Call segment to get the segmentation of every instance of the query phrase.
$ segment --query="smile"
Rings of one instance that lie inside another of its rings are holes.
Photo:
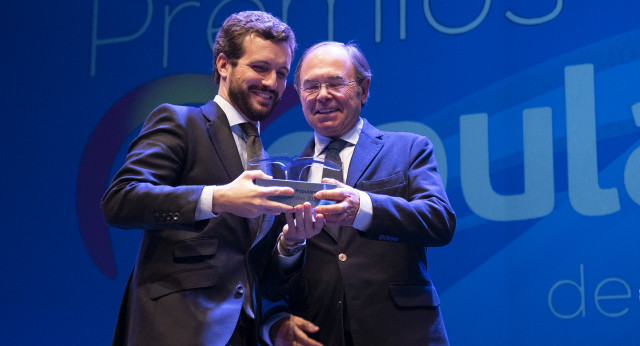
[[[267,99],[272,99],[273,97],[274,96],[270,93],[262,91],[257,90],[253,90],[252,93],[260,97]]]
[[[338,111],[338,108],[331,108],[329,109],[322,109],[317,111],[317,113],[324,114],[330,113],[336,111]]]

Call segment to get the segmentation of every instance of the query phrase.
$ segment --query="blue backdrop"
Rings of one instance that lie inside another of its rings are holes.
[[[211,43],[221,23],[232,11],[261,8],[282,18],[295,30],[300,46],[294,64],[305,48],[320,40],[356,41],[366,54],[373,69],[371,97],[362,115],[379,128],[425,134],[434,142],[442,175],[459,221],[453,241],[448,246],[429,250],[429,268],[439,291],[450,340],[455,345],[639,345],[640,186],[640,3],[634,0],[606,1],[519,0],[325,1],[282,0],[278,1],[71,0],[10,2],[0,13],[3,51],[0,64],[4,112],[3,153],[2,233],[6,235],[2,253],[2,343],[26,345],[109,345],[120,301],[139,244],[140,232],[106,227],[98,203],[145,117],[159,103],[201,104],[212,98],[217,90],[211,79]],[[297,154],[311,134],[294,91],[289,87],[274,117],[269,120],[262,139],[271,153]]]

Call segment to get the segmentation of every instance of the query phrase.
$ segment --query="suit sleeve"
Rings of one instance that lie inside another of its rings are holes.
[[[195,209],[204,185],[180,185],[181,175],[184,169],[189,142],[187,136],[187,108],[163,104],[153,111],[143,125],[140,135],[132,142],[124,165],[116,174],[111,184],[102,199],[101,205],[105,219],[111,225],[122,228],[138,228],[151,229],[170,228],[191,230],[202,227],[203,222],[195,222]]]
[[[290,288],[298,279],[301,272],[304,261],[304,250],[292,263],[284,264],[277,248],[277,239],[286,222],[283,214],[276,217],[270,231],[265,236],[261,241],[259,245],[266,244],[265,249],[259,257],[254,256],[259,252],[255,251],[250,254],[251,258],[256,265],[256,271],[259,279],[257,288],[260,290],[262,298],[270,299],[275,301],[283,297],[289,292]]]
[[[431,142],[425,137],[397,133],[397,139],[387,145],[391,152],[378,158],[376,162],[387,166],[392,162],[392,171],[385,170],[388,174],[381,178],[358,182],[356,188],[367,192],[371,197],[373,212],[371,227],[364,232],[366,238],[398,242],[408,242],[425,246],[443,246],[451,241],[455,228],[456,218],[445,191],[437,166]],[[408,147],[408,157],[401,159],[399,153],[403,156]]]

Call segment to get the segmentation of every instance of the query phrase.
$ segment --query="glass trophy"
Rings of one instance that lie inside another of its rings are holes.
[[[341,170],[341,165],[329,160],[324,161],[311,157],[298,157],[294,158],[284,155],[279,155],[261,159],[254,159],[249,161],[249,165],[263,166],[269,166],[271,175],[275,177],[285,177],[282,179],[256,179],[255,184],[261,186],[272,186],[291,187],[294,191],[294,195],[290,196],[273,196],[268,199],[292,206],[294,206],[309,202],[313,208],[320,205],[336,204],[336,201],[316,199],[313,195],[317,192],[323,190],[333,189],[338,186],[334,184],[314,183],[304,181],[312,166],[318,165],[328,169],[339,171]]]

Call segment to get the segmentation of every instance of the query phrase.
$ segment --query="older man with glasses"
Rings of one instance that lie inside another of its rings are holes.
[[[336,201],[337,203],[315,207],[315,212],[324,217],[326,224],[323,231],[306,241],[306,260],[301,279],[290,291],[285,301],[264,303],[270,306],[265,315],[267,322],[263,328],[263,337],[270,342],[281,345],[449,345],[440,309],[440,301],[427,271],[427,247],[446,245],[452,239],[456,220],[438,171],[432,143],[425,137],[409,133],[396,133],[380,131],[359,116],[368,97],[372,74],[366,58],[356,45],[336,42],[321,42],[309,48],[302,56],[296,70],[295,81],[305,118],[315,133],[300,156],[334,161],[343,167],[339,172],[313,167],[306,178],[311,182],[337,183],[337,188],[316,193],[316,198]],[[296,247],[292,242],[284,247]]]

